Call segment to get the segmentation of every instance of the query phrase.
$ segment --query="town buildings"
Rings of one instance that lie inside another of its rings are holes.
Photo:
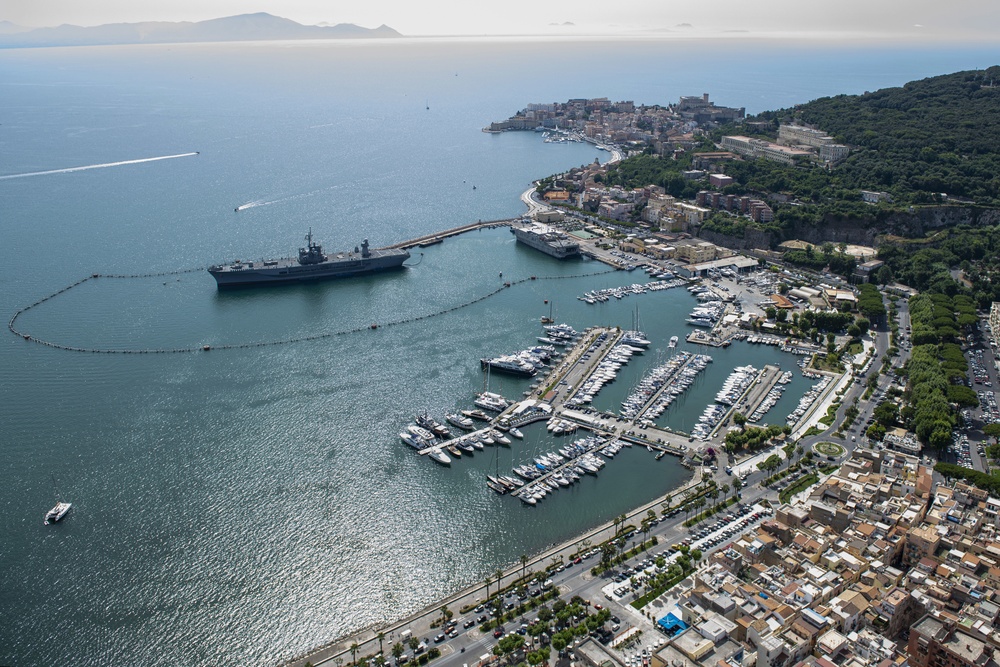
[[[656,601],[666,645],[653,656],[653,667],[709,666],[716,667],[995,667],[1000,641],[1000,605],[996,587],[1000,580],[1000,500],[968,484],[935,482],[932,469],[918,457],[887,450],[858,449],[832,475],[774,511],[773,517],[721,547],[697,572]]]

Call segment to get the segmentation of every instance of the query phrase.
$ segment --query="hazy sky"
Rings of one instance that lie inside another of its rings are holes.
[[[756,0],[619,0],[614,2],[590,0],[506,0],[500,3],[475,0],[7,0],[0,4],[0,18],[25,26],[51,26],[67,23],[87,25],[116,22],[200,20],[250,12],[267,12],[306,24],[347,22],[369,27],[386,24],[407,35],[581,34],[671,31],[678,33],[740,31],[773,34],[815,33],[880,35],[933,40],[995,40],[1000,50],[1000,0]]]

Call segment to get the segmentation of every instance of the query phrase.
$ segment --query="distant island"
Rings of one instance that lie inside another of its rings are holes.
[[[90,27],[63,25],[57,27],[27,28],[4,21],[0,23],[0,48],[27,48],[73,46],[250,41],[319,39],[397,38],[404,36],[386,25],[371,29],[347,23],[330,26],[304,25],[288,19],[261,12],[226,17],[198,22],[152,22],[107,24]]]

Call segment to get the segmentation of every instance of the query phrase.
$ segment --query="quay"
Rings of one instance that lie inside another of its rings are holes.
[[[734,408],[749,417],[764,401],[770,391],[777,385],[783,373],[779,367],[772,365],[765,365],[758,377]]]

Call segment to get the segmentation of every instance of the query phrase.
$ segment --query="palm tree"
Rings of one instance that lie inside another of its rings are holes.
[[[355,642],[351,644],[350,649],[349,649],[352,655],[352,662],[355,667],[357,666],[357,660],[356,658],[359,648],[358,644]]]
[[[408,641],[409,648],[414,652],[414,656],[416,651],[419,646],[420,642],[418,638],[411,636]]]
[[[485,602],[488,604],[490,598],[489,589],[492,580],[488,574],[485,580],[486,594],[485,598]]]
[[[442,620],[441,622],[443,626],[447,621],[451,614],[451,613],[446,605],[439,608],[442,616]]]
[[[383,647],[384,635],[382,632],[378,632],[377,638],[379,643],[379,654],[383,656]]]
[[[404,653],[404,647],[400,642],[396,642],[393,646],[391,651],[394,658],[397,662],[402,654]]]
[[[502,569],[497,569],[495,573],[495,578],[497,585],[497,590],[498,594],[502,594],[502,586],[501,584],[504,574]]]
[[[522,583],[526,576],[526,566],[529,560],[526,555],[522,554],[520,557],[520,561],[522,566]]]
[[[720,487],[724,497],[724,501],[728,498],[728,494],[730,490],[730,486],[727,482]]]

